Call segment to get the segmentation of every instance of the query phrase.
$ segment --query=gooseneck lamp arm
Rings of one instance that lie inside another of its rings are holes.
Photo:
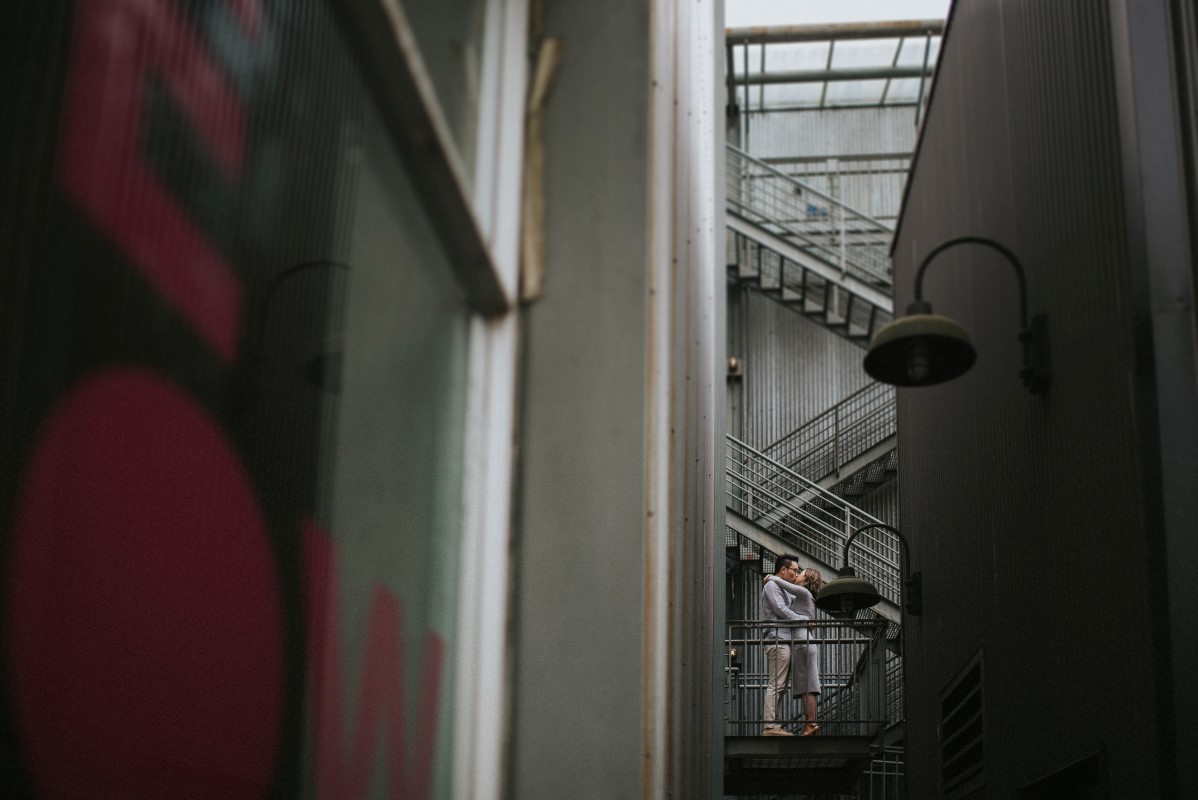
[[[1020,302],[1020,324],[1021,330],[1028,330],[1028,319],[1026,293],[1026,283],[1023,267],[1014,254],[1004,246],[987,238],[975,236],[964,236],[948,240],[935,247],[923,260],[917,270],[915,281],[915,302],[923,302],[922,286],[925,270],[933,259],[941,252],[956,245],[970,243],[983,245],[991,248],[1002,254],[1014,268],[1017,276]]]
[[[299,273],[315,269],[335,269],[350,273],[353,269],[349,264],[329,259],[312,259],[292,264],[272,277],[257,301],[250,305],[252,311],[246,324],[245,355],[241,368],[242,376],[237,382],[234,406],[241,412],[246,412],[254,402],[260,390],[261,372],[264,360],[266,322],[276,293],[286,281]]]
[[[905,612],[912,616],[919,616],[922,611],[922,582],[920,573],[911,574],[909,547],[905,538],[897,528],[884,523],[870,523],[854,529],[844,543],[842,557],[842,571],[849,567],[848,556],[850,546],[859,534],[869,529],[884,529],[895,535],[900,543],[900,553],[902,576],[902,606]]]
[[[1047,392],[1049,381],[1047,331],[1047,314],[1037,314],[1029,321],[1025,273],[1022,264],[1010,250],[999,243],[984,237],[974,236],[962,236],[945,241],[933,249],[923,260],[917,270],[915,281],[915,302],[907,309],[909,313],[930,313],[931,307],[923,298],[922,288],[924,274],[931,261],[944,250],[960,244],[979,244],[990,248],[1001,254],[1014,269],[1018,281],[1020,311],[1020,330],[1018,338],[1022,346],[1023,364],[1019,374],[1025,387],[1034,394],[1043,394]]]
[[[1024,386],[1034,394],[1046,394],[1049,384],[1049,363],[1047,314],[1034,314],[1029,319],[1025,271],[1017,257],[1006,247],[985,237],[971,235],[952,238],[937,245],[921,260],[915,275],[915,298],[905,314],[879,329],[872,338],[863,365],[866,372],[876,380],[897,386],[912,387],[931,386],[957,378],[969,370],[975,362],[977,354],[966,331],[956,321],[933,313],[931,304],[923,298],[923,280],[930,263],[945,250],[960,244],[979,244],[998,252],[1014,268],[1018,283],[1020,323],[1018,338],[1022,347],[1022,364],[1020,376]]]

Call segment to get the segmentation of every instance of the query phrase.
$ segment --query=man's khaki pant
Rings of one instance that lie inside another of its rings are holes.
[[[780,727],[777,722],[785,693],[791,665],[789,644],[770,643],[766,646],[765,651],[767,662],[768,681],[765,693],[763,716],[765,723],[764,728]]]

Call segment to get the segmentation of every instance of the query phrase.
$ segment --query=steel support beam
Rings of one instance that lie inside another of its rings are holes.
[[[842,69],[755,73],[729,79],[737,85],[784,84],[842,82],[874,80],[885,80],[929,78],[934,71],[921,65],[895,67],[889,66],[854,69]]]
[[[826,25],[758,26],[725,29],[725,39],[730,44],[757,44],[806,42],[835,40],[900,38],[943,34],[944,20],[938,19],[881,22],[851,23]]]

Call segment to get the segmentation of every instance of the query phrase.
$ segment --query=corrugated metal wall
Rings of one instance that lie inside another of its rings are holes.
[[[872,491],[857,498],[850,498],[850,502],[865,512],[890,525],[900,526],[898,482],[894,480],[890,480]]]
[[[749,113],[746,151],[760,159],[842,158],[905,155],[913,151],[916,139],[915,106],[849,108],[754,112]]]
[[[738,423],[729,419],[728,431],[735,433],[739,428],[743,440],[752,447],[763,448],[795,430],[810,419],[864,386],[869,381],[861,366],[864,350],[802,315],[755,291],[729,287],[728,355],[742,357],[744,365],[742,418]]]
[[[984,677],[984,790],[987,797],[1014,797],[1018,788],[1097,752],[1106,754],[1110,797],[1160,797],[1149,600],[1139,588],[1151,580],[1145,497],[1148,478],[1139,469],[1144,420],[1136,416],[1136,304],[1128,274],[1142,266],[1128,262],[1109,7],[1091,0],[1010,1],[956,4],[895,247],[898,308],[911,301],[914,266],[940,241],[966,234],[992,237],[1018,254],[1027,270],[1029,310],[1051,314],[1053,385],[1048,397],[1030,396],[1019,382],[1018,309],[1015,275],[995,253],[968,244],[942,254],[926,274],[924,297],[970,330],[980,357],[972,372],[944,386],[899,391],[900,490],[904,530],[913,547],[913,567],[924,576],[924,615],[908,622],[907,643],[909,773],[912,797],[938,797],[940,696],[963,665],[981,651]]]

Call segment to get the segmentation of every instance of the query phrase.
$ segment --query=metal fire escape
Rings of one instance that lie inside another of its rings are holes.
[[[876,330],[893,319],[893,309],[889,242],[893,232],[886,226],[729,145],[726,160],[729,280],[746,284],[864,348]],[[764,453],[804,476],[846,495],[860,496],[896,474],[894,389],[882,384],[870,384],[764,449]]]
[[[875,609],[852,620],[820,619],[810,632],[823,649],[825,690],[816,713],[824,730],[820,737],[766,737],[758,735],[766,673],[760,626],[752,621],[729,621],[724,791],[731,794],[785,793],[802,784],[805,791],[851,792],[864,772],[887,757],[887,747],[901,737],[902,682],[899,542],[884,529],[871,529],[855,539],[853,566],[880,589],[884,599]],[[729,146],[728,151],[728,279],[745,283],[861,346],[893,316],[888,247],[891,232],[887,227]],[[879,521],[847,501],[892,478],[896,471],[894,389],[870,383],[761,452],[729,435],[726,448],[727,520],[739,543],[748,542],[764,562],[777,553],[794,552],[828,576],[837,575],[844,543],[854,530]]]
[[[768,737],[760,735],[766,675],[762,625],[754,620],[728,621],[726,677],[725,792],[729,794],[793,793],[798,785],[806,792],[852,793],[866,770],[886,760],[901,735],[903,693],[901,649],[901,544],[888,530],[877,528],[863,531],[854,541],[852,563],[884,596],[880,604],[849,619],[833,619],[820,612],[808,634],[821,648],[823,691],[816,714],[823,731],[819,737]],[[772,562],[772,554],[793,552],[828,576],[836,575],[844,544],[854,530],[879,521],[848,501],[730,436],[726,450],[726,518],[742,549],[748,544],[762,562]],[[799,706],[788,697],[781,718],[796,719]]]
[[[892,284],[889,249],[892,229],[729,145],[726,155],[728,277],[745,282],[863,347],[876,330],[893,319]]]
[[[892,766],[901,773],[902,698],[900,542],[883,528],[874,528],[856,537],[850,560],[859,573],[877,586],[884,598],[876,608],[844,621],[820,613],[809,634],[822,645],[824,690],[816,713],[823,730],[817,737],[764,737],[760,731],[766,669],[759,623],[729,620],[726,683],[725,794],[853,793],[863,786],[862,775]],[[726,156],[728,282],[748,286],[864,348],[874,333],[893,318],[892,275],[888,253],[893,231],[883,223],[729,145]],[[895,395],[892,387],[871,383],[760,451],[730,436],[726,448],[726,500],[728,525],[741,554],[751,551],[764,564],[778,553],[793,552],[829,577],[838,575],[844,543],[854,530],[879,521],[848,501],[892,479],[897,469]],[[751,87],[788,82],[823,82],[818,105],[823,109],[830,81],[886,79],[882,105],[893,80],[918,76],[921,100],[933,41],[943,28],[934,21],[830,27],[822,33],[833,38],[898,38],[891,65],[872,74],[835,69],[832,42],[822,72],[766,73],[765,44],[815,41],[822,32],[810,29],[727,31],[729,112],[738,115],[741,88],[747,108]],[[922,68],[898,67],[905,42],[925,36]],[[749,70],[749,45],[760,45],[761,71],[753,76]],[[738,77],[734,50],[739,42],[744,67]],[[754,592],[748,576],[740,591]]]

